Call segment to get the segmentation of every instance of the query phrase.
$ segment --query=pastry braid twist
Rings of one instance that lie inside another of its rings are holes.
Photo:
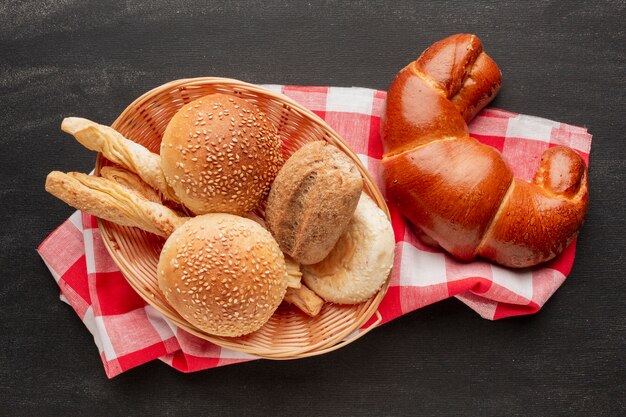
[[[428,238],[456,257],[466,261],[481,256],[503,265],[513,267],[526,267],[550,260],[563,251],[578,233],[586,213],[588,202],[587,170],[584,161],[573,149],[560,146],[550,148],[542,156],[539,169],[530,183],[513,178],[512,172],[496,149],[480,143],[469,136],[467,124],[496,94],[501,85],[501,74],[496,64],[482,49],[481,43],[475,35],[457,34],[435,43],[417,59],[398,73],[389,90],[381,126],[381,135],[384,149],[383,172],[387,198]]]

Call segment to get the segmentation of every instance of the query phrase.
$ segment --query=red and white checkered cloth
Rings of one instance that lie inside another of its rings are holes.
[[[133,291],[107,253],[94,218],[77,211],[39,246],[38,251],[61,289],[61,299],[71,305],[93,335],[108,377],[113,377],[129,369],[157,358],[184,373],[255,359],[255,357],[225,349],[191,335],[179,329],[146,303]],[[575,241],[556,260],[537,268],[517,271],[504,268],[482,261],[467,263],[459,262],[438,250],[423,245],[396,211],[392,209],[392,222],[396,238],[396,258],[389,289],[379,308],[384,322],[443,299],[456,297],[486,319],[494,319],[535,313],[560,286],[571,270],[575,253]],[[518,178],[529,180],[538,166],[542,151],[558,143],[578,150],[587,163],[591,144],[591,136],[586,129],[538,118],[487,108],[471,123],[470,130],[473,137],[500,150]],[[359,88],[272,86],[265,87],[283,93],[317,113],[350,144],[380,186],[379,168],[382,150],[379,134],[379,123],[386,92]]]

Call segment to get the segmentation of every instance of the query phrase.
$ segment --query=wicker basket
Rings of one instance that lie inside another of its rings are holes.
[[[144,300],[186,331],[223,347],[270,359],[289,359],[317,355],[337,349],[354,341],[376,326],[383,319],[377,309],[387,289],[389,277],[381,290],[367,302],[357,305],[337,305],[326,303],[318,316],[310,317],[290,306],[282,305],[262,328],[251,334],[235,338],[212,336],[196,328],[184,319],[169,305],[158,286],[156,269],[164,239],[134,228],[120,226],[100,219],[99,225],[104,242],[110,254],[129,283]],[[353,159],[362,173],[365,190],[389,217],[388,210],[381,193],[356,155],[324,121],[310,111],[286,97],[259,87],[236,80],[220,78],[194,78],[174,81],[153,89],[137,99],[125,109],[111,126],[127,137],[158,153],[163,133],[169,121],[182,106],[199,97],[216,92],[239,96],[257,104],[275,124],[284,143],[288,156],[305,143],[316,140],[324,140],[335,145]],[[99,155],[96,165],[96,173],[109,162]],[[357,330],[375,314],[376,318],[367,329]]]

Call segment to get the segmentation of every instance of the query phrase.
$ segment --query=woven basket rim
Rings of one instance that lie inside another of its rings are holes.
[[[132,269],[127,259],[119,255],[107,221],[98,218],[97,222],[106,248],[126,280],[137,294],[156,310],[163,314],[184,330],[219,346],[269,359],[293,359],[320,355],[343,347],[358,339],[382,323],[382,317],[378,308],[390,284],[391,270],[380,290],[368,301],[369,305],[348,328],[328,340],[323,340],[307,347],[276,349],[258,349],[232,342],[234,338],[221,337],[208,334],[196,328],[181,317],[177,317],[156,305],[147,292],[123,272]],[[214,77],[198,77],[173,80],[149,90],[130,103],[115,120],[112,125],[115,129],[130,114],[143,103],[163,92],[176,88],[211,85],[215,84],[232,86],[250,92],[263,95],[279,102],[314,122],[332,139],[331,143],[339,148],[354,161],[362,175],[365,185],[364,189],[382,210],[391,222],[391,217],[382,193],[375,183],[367,169],[356,154],[344,140],[322,119],[310,110],[284,95],[253,84],[230,78]],[[98,154],[96,161],[95,174],[98,175],[103,162],[102,154]],[[360,328],[375,315],[376,319],[365,329]]]

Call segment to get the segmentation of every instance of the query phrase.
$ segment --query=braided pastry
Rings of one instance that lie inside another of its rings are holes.
[[[480,143],[469,136],[467,123],[494,98],[501,85],[501,74],[496,64],[482,49],[481,43],[475,35],[457,34],[435,43],[417,59],[399,72],[389,88],[381,129],[384,152],[382,165],[387,197],[426,237],[425,241],[434,242],[459,259],[470,260],[480,256],[509,267],[527,267],[550,260],[563,251],[578,233],[586,213],[588,202],[587,169],[583,160],[573,149],[560,146],[550,148],[542,155],[540,167],[530,183],[513,178],[512,172],[496,149]]]

